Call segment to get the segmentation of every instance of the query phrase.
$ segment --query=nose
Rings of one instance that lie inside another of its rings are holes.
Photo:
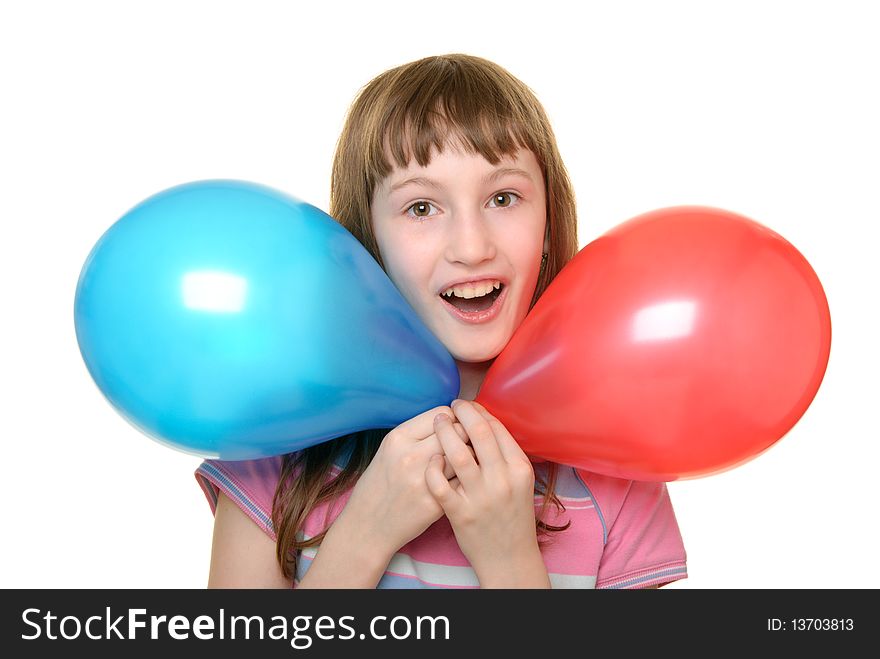
[[[477,265],[485,261],[492,260],[496,254],[496,246],[488,219],[482,215],[482,211],[478,208],[460,211],[455,213],[448,225],[449,229],[447,237],[446,256],[447,260],[454,263],[459,263],[470,266]]]

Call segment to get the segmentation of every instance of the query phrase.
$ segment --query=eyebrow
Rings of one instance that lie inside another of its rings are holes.
[[[526,171],[520,168],[504,167],[495,170],[483,178],[483,183],[490,183],[508,175],[513,175],[522,176],[534,184],[534,178]],[[412,184],[421,185],[438,189],[443,189],[444,185],[434,179],[418,176],[405,179],[394,184],[389,188],[389,194],[401,188]]]

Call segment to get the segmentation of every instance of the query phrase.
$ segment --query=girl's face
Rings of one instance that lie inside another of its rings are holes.
[[[413,162],[405,169],[397,168],[375,188],[371,209],[372,226],[388,275],[424,322],[459,362],[485,362],[497,356],[525,317],[535,290],[545,243],[546,193],[540,168],[533,153],[525,148],[493,165],[483,158],[447,145],[443,153],[433,152],[430,164],[424,168]]]

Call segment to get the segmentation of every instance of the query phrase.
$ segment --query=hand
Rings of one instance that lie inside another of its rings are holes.
[[[534,506],[534,472],[530,461],[504,426],[476,402],[453,401],[452,409],[474,450],[469,452],[466,441],[455,430],[452,418],[444,412],[434,416],[434,430],[445,456],[431,457],[425,475],[428,488],[449,519],[460,547],[476,572],[482,587],[549,587],[549,579],[538,547]],[[452,465],[457,481],[447,478],[443,468]]]
[[[451,414],[450,407],[437,407],[405,422],[386,435],[371,462],[356,484],[342,511],[330,527],[309,569],[299,584],[299,588],[375,588],[395,552],[402,546],[420,534],[443,514],[442,509],[428,491],[425,479],[425,470],[432,456],[443,453],[439,441],[433,431],[433,417],[440,413]],[[451,468],[446,471],[453,487],[457,487],[458,481]],[[459,438],[466,436],[460,424],[456,424]]]
[[[386,435],[371,462],[353,489],[351,497],[334,525],[335,537],[343,527],[346,534],[357,546],[367,548],[387,563],[399,548],[422,533],[443,514],[442,508],[428,490],[425,479],[425,472],[431,457],[442,454],[443,450],[433,428],[433,418],[439,414],[453,414],[448,406],[433,408],[401,424]],[[455,435],[466,452],[466,436],[460,423],[446,429]],[[456,488],[458,481],[450,465],[439,477]]]

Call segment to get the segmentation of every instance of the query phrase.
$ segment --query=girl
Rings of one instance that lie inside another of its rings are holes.
[[[530,90],[501,66],[474,56],[448,55],[422,59],[384,72],[364,87],[353,102],[337,146],[332,173],[330,213],[366,246],[420,317],[456,359],[461,378],[459,398],[450,405],[429,410],[393,429],[359,432],[276,458],[237,462],[205,461],[195,473],[215,516],[209,587],[334,587],[338,588],[505,587],[655,587],[686,576],[685,553],[665,484],[632,482],[598,475],[579,476],[571,467],[529,460],[503,425],[474,401],[486,373],[538,297],[577,250],[576,211],[572,189],[545,112]]]

